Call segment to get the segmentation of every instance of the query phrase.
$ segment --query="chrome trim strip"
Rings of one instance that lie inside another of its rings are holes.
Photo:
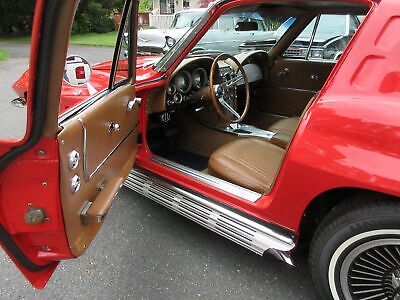
[[[87,128],[83,120],[84,119],[78,118],[77,120],[80,124],[82,128],[82,132],[83,138],[82,143],[82,147],[83,155],[82,153],[83,165],[83,169],[84,177],[85,181],[89,181],[90,177],[91,176],[88,176],[87,156]]]
[[[317,17],[316,22],[313,29],[310,41],[310,43],[307,49],[307,54],[306,52],[305,60],[309,60],[309,58],[311,51],[313,42],[314,42],[317,30],[318,29],[321,16],[320,13]]]
[[[228,239],[260,255],[264,255],[267,252],[273,254],[278,258],[293,266],[293,262],[290,256],[290,251],[294,249],[295,245],[295,237],[292,232],[263,221],[254,218],[235,211],[226,206],[221,205],[211,199],[206,198],[165,181],[161,178],[143,169],[133,168],[124,184],[128,188],[141,194],[183,216]]]
[[[90,180],[100,169],[114,153],[128,138],[128,137],[137,129],[138,125],[137,123],[134,128],[129,131],[122,139],[105,157],[97,166],[91,173],[88,169],[87,160],[87,129],[86,125],[82,119],[78,118],[77,120],[81,125],[83,132],[83,168],[84,178],[86,182]]]
[[[158,82],[163,80],[167,77],[166,74],[163,74],[163,75],[157,78],[143,82],[139,83],[135,83],[134,86],[137,87],[143,86],[148,84]]]
[[[251,202],[256,202],[262,195],[258,193],[223,180],[215,177],[187,167],[172,161],[163,158],[158,156],[152,156],[150,160],[164,166],[184,174],[189,176],[197,180],[219,189],[223,191]]]
[[[286,90],[296,92],[307,92],[317,94],[317,92],[313,90],[304,89],[288,87],[274,87],[274,89],[282,90]],[[313,62],[316,62],[314,59]],[[326,63],[330,63],[332,62],[328,62]]]

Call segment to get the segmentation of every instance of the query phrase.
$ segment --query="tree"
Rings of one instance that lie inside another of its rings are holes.
[[[109,32],[114,30],[114,13],[118,13],[122,11],[125,0],[81,0],[76,14],[73,26],[72,32],[73,34],[82,33],[93,32],[100,33]]]
[[[153,5],[152,0],[140,0],[139,3],[139,12],[141,13],[145,12],[149,12],[153,9],[152,5],[152,3]]]
[[[34,1],[30,0],[15,0],[11,1],[0,1],[0,10],[2,13],[0,20],[0,34],[14,34],[25,35],[30,33],[32,28],[33,18],[34,5]]]

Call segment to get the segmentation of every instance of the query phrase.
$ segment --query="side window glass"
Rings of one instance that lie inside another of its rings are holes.
[[[107,1],[94,5],[88,5],[81,1],[78,7],[73,24],[65,66],[60,99],[59,115],[95,96],[109,87],[115,49],[125,1]],[[129,41],[129,36],[121,38],[121,44],[120,51],[121,57],[118,61],[118,72],[116,72],[115,80],[120,81],[128,76],[127,59],[127,51],[128,47],[125,43]]]
[[[30,1],[24,1],[23,9],[11,9],[14,4],[10,1],[3,1],[1,6],[4,10],[2,15],[3,21],[0,27],[0,112],[0,140],[6,140],[10,142],[17,142],[23,139],[26,133],[28,111],[31,109],[31,100],[28,94],[29,76],[30,44],[30,37],[32,28],[35,0]]]
[[[359,23],[354,15],[332,15],[324,14],[317,17],[310,23],[296,39],[288,49],[284,52],[283,56],[286,57],[312,60],[337,61],[340,57],[351,38],[356,31]]]

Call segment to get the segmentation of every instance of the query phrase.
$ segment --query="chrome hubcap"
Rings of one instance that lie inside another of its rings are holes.
[[[393,291],[393,295],[395,300],[400,300],[400,268],[396,270],[392,273],[392,286],[394,290]]]
[[[400,240],[396,239],[382,239],[372,241],[361,245],[352,250],[347,256],[343,262],[340,275],[342,291],[347,299],[361,299],[365,300],[372,299],[391,299],[400,300]]]

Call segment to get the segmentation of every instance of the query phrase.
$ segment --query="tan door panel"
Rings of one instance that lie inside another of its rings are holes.
[[[62,206],[67,236],[72,253],[76,256],[80,256],[89,245],[99,229],[115,195],[119,187],[127,176],[133,165],[136,153],[136,143],[138,120],[138,108],[136,104],[133,110],[128,109],[128,103],[135,98],[135,88],[130,84],[119,88],[92,105],[87,109],[65,123],[58,137],[60,160],[60,189]],[[78,151],[80,157],[78,165],[75,169],[70,164],[70,154]],[[80,181],[80,187],[77,192],[72,192],[72,181],[79,177]]]
[[[321,89],[332,70],[335,64],[334,62],[310,61],[297,59],[277,59],[274,63],[273,67],[270,69],[268,82],[266,87],[262,94],[264,96],[257,99],[259,111],[284,116],[299,116],[307,105],[310,99]]]

